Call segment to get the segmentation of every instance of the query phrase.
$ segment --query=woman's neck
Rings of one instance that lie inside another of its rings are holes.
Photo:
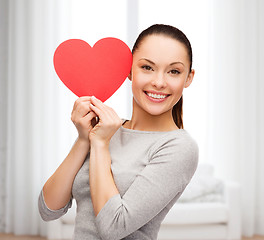
[[[178,128],[175,123],[173,119],[171,110],[160,115],[152,115],[146,112],[142,109],[137,106],[136,106],[133,101],[133,111],[132,115],[131,120],[126,122],[123,126],[123,127],[134,130],[145,131],[168,131],[177,130]]]

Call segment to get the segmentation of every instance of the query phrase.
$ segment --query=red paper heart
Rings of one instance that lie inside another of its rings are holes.
[[[78,39],[71,39],[65,41],[58,46],[54,54],[54,66],[57,74],[61,80],[72,92],[78,96],[95,96],[103,102],[113,95],[116,90],[120,87],[127,77],[130,71],[132,63],[132,54],[128,46],[122,41],[116,38],[105,38],[96,42],[94,46],[92,47],[85,41]]]

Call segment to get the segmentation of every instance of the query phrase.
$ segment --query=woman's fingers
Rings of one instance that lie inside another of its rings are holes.
[[[118,126],[123,123],[115,111],[110,107],[101,102],[100,100],[92,97],[90,106],[91,110],[95,112],[98,116],[101,123],[102,122],[105,127],[114,127]]]
[[[102,101],[98,99],[93,96],[92,96],[90,100],[93,105],[98,109],[103,110],[106,106]]]
[[[91,98],[91,96],[83,96],[85,97],[80,97],[76,100],[74,104],[73,109],[75,109],[81,104],[79,103],[86,102],[88,101],[89,102]]]
[[[100,114],[102,118],[102,114],[104,114],[108,115],[112,117],[114,117],[114,114],[112,113],[115,113],[113,109],[110,107],[106,105],[100,100],[96,98],[94,97],[95,96],[91,97],[91,102],[92,104],[90,105],[92,110],[94,110],[98,115],[100,119]]]
[[[92,97],[80,97],[75,101],[72,112],[72,119],[78,119],[83,117],[87,115],[90,111],[90,98]]]
[[[100,119],[104,119],[109,113],[108,107],[109,109],[109,107],[105,105],[102,101],[98,99],[93,96],[91,98],[91,102],[90,106],[91,110],[95,112],[98,116]]]
[[[122,122],[121,120],[116,113],[112,108],[106,105],[101,101],[100,100],[93,97],[91,99],[90,109],[99,117],[99,123],[94,126],[89,135],[89,138],[92,143],[96,144],[96,142],[109,142],[111,138],[120,126],[121,126]]]
[[[102,110],[96,106],[92,104],[90,104],[90,108],[94,113],[95,111],[96,116],[97,114],[99,118],[102,118],[103,110]]]
[[[75,110],[75,112],[79,117],[83,117],[88,113],[90,112],[90,101],[82,101],[84,102],[79,103]]]
[[[87,123],[91,121],[92,119],[97,117],[98,116],[94,113],[96,112],[90,111],[87,115],[83,117],[83,121],[87,122]]]

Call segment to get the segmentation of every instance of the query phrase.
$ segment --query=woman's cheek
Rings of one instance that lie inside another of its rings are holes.
[[[145,74],[138,74],[134,77],[133,81],[134,79],[134,85],[138,86],[139,87],[143,87],[148,81],[148,80]]]
[[[154,77],[154,75],[150,73],[140,73],[138,76],[138,77],[140,81],[140,83],[144,84],[148,84],[151,83],[151,82]]]
[[[169,82],[172,88],[179,89],[183,89],[184,87],[185,82],[184,78],[174,77],[172,78],[170,78]]]

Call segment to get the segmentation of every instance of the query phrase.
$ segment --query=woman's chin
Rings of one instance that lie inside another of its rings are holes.
[[[172,109],[164,109],[164,105],[162,108],[162,106],[158,106],[158,104],[152,105],[146,104],[142,104],[135,99],[134,100],[134,106],[135,108],[139,108],[150,115],[155,116],[161,115],[171,110]]]
[[[169,111],[167,110],[162,109],[158,108],[153,107],[145,109],[146,112],[151,115],[156,116],[162,115],[167,112]]]

